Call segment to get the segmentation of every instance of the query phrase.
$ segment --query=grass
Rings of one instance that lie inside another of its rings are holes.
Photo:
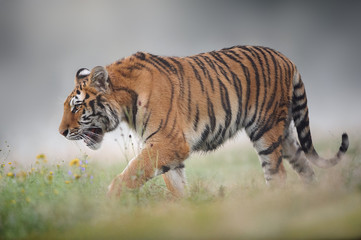
[[[286,187],[271,189],[265,185],[262,170],[254,151],[245,147],[239,149],[229,148],[207,155],[194,155],[186,162],[188,182],[188,196],[180,200],[174,200],[159,177],[152,180],[139,190],[127,191],[118,199],[107,199],[105,195],[107,187],[113,177],[125,167],[125,163],[116,163],[102,166],[100,162],[81,155],[78,159],[71,159],[67,162],[55,163],[47,159],[45,155],[40,155],[34,159],[30,169],[25,169],[6,159],[6,153],[0,159],[0,239],[275,239],[356,238],[361,236],[361,169],[360,144],[352,144],[346,157],[339,165],[327,170],[315,169],[319,181],[311,186],[304,186],[286,163],[288,177]],[[337,148],[326,143],[316,146],[322,155],[331,155],[326,151]]]

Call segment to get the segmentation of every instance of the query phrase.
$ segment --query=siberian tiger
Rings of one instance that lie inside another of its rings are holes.
[[[307,100],[304,85],[296,66],[282,54],[270,48],[254,46],[237,46],[187,57],[161,57],[149,53],[139,52],[105,67],[98,66],[90,70],[83,68],[76,73],[75,88],[65,101],[63,118],[59,128],[60,133],[70,140],[83,140],[90,149],[98,149],[105,133],[116,129],[120,121],[124,121],[137,133],[144,143],[144,147],[140,154],[130,162],[123,172],[114,178],[108,189],[108,195],[120,195],[123,187],[132,188],[140,187],[148,180],[158,175],[162,174],[167,187],[176,196],[182,196],[185,192],[185,183],[184,160],[193,152],[214,150],[236,134],[239,130],[244,129],[256,149],[267,183],[284,181],[286,174],[282,161],[284,157],[304,181],[309,182],[314,179],[314,172],[309,163],[310,162],[321,168],[331,167],[338,163],[347,150],[349,145],[347,133],[342,134],[342,142],[338,152],[333,158],[325,159],[320,157],[313,146],[309,124]],[[298,140],[293,133],[292,120],[297,130]]]

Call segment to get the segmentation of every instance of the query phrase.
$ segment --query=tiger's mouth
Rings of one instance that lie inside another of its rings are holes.
[[[86,146],[93,150],[99,149],[100,146],[103,139],[104,133],[102,129],[100,128],[94,127],[93,127],[85,129],[82,133],[82,137]]]

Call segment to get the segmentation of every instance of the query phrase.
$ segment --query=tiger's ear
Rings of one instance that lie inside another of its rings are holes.
[[[107,92],[109,89],[109,81],[108,74],[107,70],[103,67],[101,66],[97,66],[92,69],[90,76],[90,85],[95,88],[99,91]]]
[[[88,80],[88,76],[89,76],[91,72],[86,68],[82,68],[78,70],[76,74],[75,81],[75,86],[80,85],[84,86]]]

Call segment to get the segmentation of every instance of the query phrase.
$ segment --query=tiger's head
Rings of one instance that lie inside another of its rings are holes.
[[[69,140],[83,140],[88,147],[94,150],[98,149],[101,145],[102,140],[105,133],[113,130],[119,125],[119,108],[112,97],[112,88],[108,73],[104,67],[99,66],[90,71],[85,68],[79,69],[75,78],[75,88],[67,98],[64,104],[64,111],[62,120],[58,131]]]

